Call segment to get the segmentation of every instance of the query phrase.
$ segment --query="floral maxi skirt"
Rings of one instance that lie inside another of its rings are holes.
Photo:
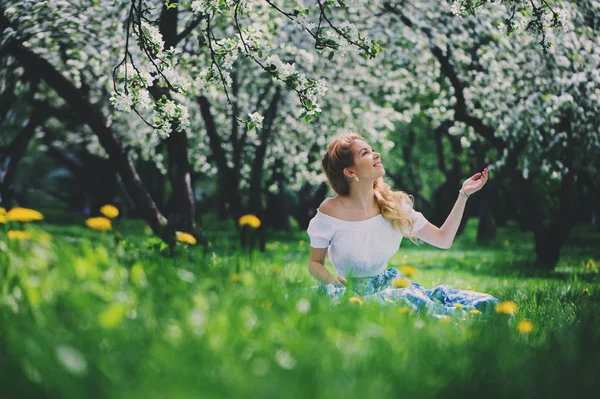
[[[413,312],[431,314],[437,316],[455,314],[458,309],[466,311],[477,311],[483,313],[492,312],[499,300],[492,295],[466,290],[457,290],[446,284],[429,289],[425,289],[419,284],[409,280],[396,268],[391,268],[371,278],[355,279],[349,279],[348,287],[342,285],[324,284],[311,287],[315,293],[329,296],[338,304],[342,296],[346,295],[358,297],[365,302],[375,302],[385,305],[406,306]]]

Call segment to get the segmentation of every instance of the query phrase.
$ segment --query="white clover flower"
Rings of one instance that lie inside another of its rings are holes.
[[[275,358],[280,367],[284,369],[292,369],[294,368],[296,364],[296,360],[293,358],[289,352],[281,349],[280,349],[276,351]]]
[[[309,300],[305,298],[301,298],[297,303],[296,306],[299,312],[304,314],[309,312],[311,305]]]

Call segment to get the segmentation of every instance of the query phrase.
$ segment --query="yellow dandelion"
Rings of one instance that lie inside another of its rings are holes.
[[[404,275],[408,277],[411,277],[417,274],[418,272],[418,271],[415,267],[411,266],[403,266],[399,268],[399,271]]]
[[[587,261],[586,265],[586,269],[596,269],[596,265],[594,261],[590,259],[590,260]]]
[[[194,236],[190,234],[185,232],[181,232],[177,231],[176,234],[176,240],[179,242],[186,243],[190,245],[195,245],[197,241],[195,237]]]
[[[468,312],[471,314],[478,314],[482,313],[480,311],[476,309],[473,309]]]
[[[506,247],[510,246],[510,242],[507,240],[504,241],[504,246]]]
[[[407,279],[396,279],[394,282],[394,286],[397,288],[405,288],[410,286],[410,281]]]
[[[241,281],[241,276],[239,275],[241,274],[235,273],[230,276],[230,281],[235,283]]]
[[[589,289],[588,288],[584,288],[583,291],[584,294],[588,294],[589,293]]]
[[[388,303],[393,303],[393,301],[389,298],[385,298],[385,302]]]
[[[349,301],[352,303],[358,303],[362,305],[363,304],[363,300],[361,298],[354,296],[350,298],[349,297]]]
[[[7,213],[5,208],[1,207],[0,208],[0,224],[3,224],[7,222]]]
[[[521,333],[526,334],[530,333],[533,329],[533,324],[531,321],[527,320],[523,320],[519,322],[517,326],[517,330]]]
[[[29,240],[31,237],[31,233],[23,231],[17,230],[12,230],[8,231],[8,239],[25,240]]]
[[[85,223],[89,227],[97,231],[106,231],[111,229],[112,227],[110,219],[103,217],[91,217],[93,218],[88,218]]]
[[[280,273],[282,270],[282,266],[280,265],[273,265],[272,267],[272,271],[275,273]]]
[[[409,313],[411,312],[411,308],[410,308],[406,306],[402,306],[404,307],[400,307],[399,310],[400,313]]]
[[[457,304],[453,304],[453,307],[457,309],[457,310],[461,310],[463,309],[463,305],[459,303],[455,303]]]
[[[518,308],[517,304],[511,301],[505,301],[497,304],[494,310],[498,313],[510,314],[516,312]]]
[[[447,323],[451,322],[451,318],[447,316],[444,316],[439,318],[439,322],[443,323]]]
[[[238,223],[241,226],[248,225],[252,228],[255,229],[259,227],[260,227],[261,223],[260,219],[254,215],[248,214],[240,217]]]
[[[43,220],[43,216],[40,212],[27,208],[15,207],[8,211],[6,215],[7,221],[27,222]]]
[[[106,205],[105,205],[100,208],[100,212],[106,217],[111,219],[117,217],[119,214],[119,210],[115,206],[108,204]]]

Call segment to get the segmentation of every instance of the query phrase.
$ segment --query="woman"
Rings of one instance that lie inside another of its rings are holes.
[[[307,229],[310,239],[309,273],[322,284],[312,287],[315,292],[325,293],[337,300],[346,293],[370,301],[374,300],[383,304],[400,303],[417,311],[429,312],[437,315],[455,312],[459,308],[476,313],[492,310],[499,300],[490,295],[464,290],[456,290],[448,285],[443,285],[427,290],[418,284],[408,280],[395,268],[387,269],[387,262],[397,251],[404,235],[416,242],[417,238],[437,247],[447,249],[451,247],[461,220],[468,197],[483,187],[488,179],[488,168],[466,180],[457,194],[456,203],[441,228],[434,226],[423,215],[412,208],[412,200],[406,193],[392,190],[383,180],[385,172],[379,153],[375,152],[358,133],[345,133],[332,140],[322,161],[323,169],[336,196],[323,201]],[[333,276],[323,265],[327,253],[338,274]]]

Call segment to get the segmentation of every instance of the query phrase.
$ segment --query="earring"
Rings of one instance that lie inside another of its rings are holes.
[[[356,176],[355,175],[354,179],[357,183],[359,180],[360,179]]]

